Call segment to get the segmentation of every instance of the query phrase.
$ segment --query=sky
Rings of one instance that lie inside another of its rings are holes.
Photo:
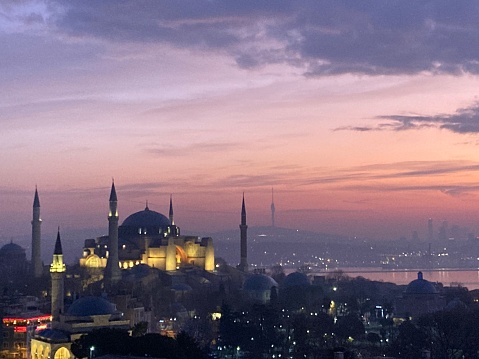
[[[253,0],[105,1],[2,0],[0,6],[0,243],[30,233],[34,187],[39,190],[44,233],[54,233],[57,226],[69,230],[92,228],[107,231],[108,197],[113,177],[118,193],[120,222],[133,212],[143,210],[147,200],[151,209],[167,214],[170,193],[173,197],[176,223],[183,229],[202,233],[238,228],[242,198],[245,194],[249,226],[271,225],[271,191],[273,187],[277,226],[384,240],[410,236],[414,230],[425,240],[428,218],[433,218],[436,233],[443,219],[479,236],[479,22],[478,1],[343,1],[269,1]]]

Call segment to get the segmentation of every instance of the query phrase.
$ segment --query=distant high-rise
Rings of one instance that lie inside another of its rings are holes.
[[[448,223],[445,219],[442,223],[441,227],[439,228],[438,239],[441,241],[446,241],[448,238]]]
[[[431,242],[434,240],[433,223],[433,222],[432,218],[429,218],[428,221],[428,241]]]
[[[275,211],[274,198],[273,187],[272,190],[272,196],[271,209],[272,223],[272,227],[275,227]]]
[[[243,192],[242,208],[241,215],[241,223],[239,227],[240,229],[240,264],[238,265],[238,269],[244,272],[248,272],[247,253],[247,233],[246,214],[244,194]]]
[[[40,217],[40,203],[37,188],[35,188],[35,192],[33,206],[33,217],[31,222],[32,226],[32,243],[31,264],[33,276],[37,278],[41,277],[43,272],[43,266],[41,258],[41,225],[42,221]]]
[[[412,239],[414,242],[418,242],[420,241],[419,236],[417,231],[413,231],[412,234]]]

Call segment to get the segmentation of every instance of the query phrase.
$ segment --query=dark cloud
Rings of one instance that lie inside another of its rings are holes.
[[[476,0],[454,1],[417,1],[379,0],[365,2],[350,0],[329,1],[321,0],[260,1],[210,0],[157,1],[153,0],[133,1],[106,0],[102,1],[81,1],[58,2],[55,8],[62,7],[62,11],[51,18],[59,32],[75,37],[92,37],[118,42],[134,42],[167,43],[177,47],[219,50],[232,55],[240,67],[251,68],[270,63],[286,63],[304,68],[307,75],[312,76],[348,73],[376,74],[412,74],[426,72],[455,74],[470,73],[479,73],[479,6]]]
[[[459,109],[453,114],[437,115],[433,116],[401,115],[388,115],[376,117],[380,120],[388,120],[388,122],[370,126],[362,126],[358,127],[352,126],[342,127],[334,129],[334,131],[343,130],[360,131],[358,132],[371,131],[399,131],[419,129],[430,127],[448,130],[460,134],[474,134],[479,133],[479,104],[474,104],[473,106],[466,108]]]
[[[456,197],[461,197],[470,196],[471,194],[479,191],[479,186],[475,185],[462,184],[456,185],[445,184],[431,185],[417,185],[413,184],[407,185],[392,185],[386,184],[376,185],[360,184],[356,185],[345,186],[341,188],[343,189],[356,192],[384,192],[382,193],[391,192],[440,192],[447,196]]]
[[[415,179],[426,178],[430,180],[434,179],[435,182],[442,181],[443,175],[472,173],[479,171],[479,164],[475,162],[463,161],[412,161],[387,164],[376,164],[365,166],[354,167],[342,170],[330,171],[318,171],[317,175],[300,176],[301,180],[294,180],[296,187],[303,186],[325,185],[329,188],[335,188],[340,190],[367,191],[405,191],[409,189],[413,191],[420,190],[425,190],[440,191],[444,193],[452,195],[454,192],[463,194],[466,190],[476,191],[474,186],[474,188],[469,185],[464,185],[464,189],[453,180],[447,179],[439,185],[429,186],[417,186]],[[403,180],[412,182],[404,186],[390,184],[390,181],[398,182],[398,180]],[[284,177],[275,179],[279,184]]]

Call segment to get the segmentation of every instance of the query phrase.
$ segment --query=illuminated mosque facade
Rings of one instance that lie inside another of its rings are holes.
[[[196,266],[208,271],[214,271],[214,246],[211,238],[200,238],[196,236],[186,236],[180,235],[180,228],[174,224],[173,205],[171,196],[168,217],[149,208],[147,204],[144,210],[131,214],[119,226],[118,203],[114,182],[111,188],[109,203],[109,228],[108,235],[85,240],[80,266],[87,268],[99,268],[105,270],[105,277],[115,282],[121,278],[121,269],[128,269],[141,264],[167,271],[174,271],[182,266]]]

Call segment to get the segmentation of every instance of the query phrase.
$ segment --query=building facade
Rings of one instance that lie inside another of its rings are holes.
[[[169,217],[150,209],[147,204],[144,210],[131,214],[119,226],[116,191],[113,183],[110,197],[109,230],[109,235],[85,240],[80,266],[88,268],[106,269],[106,277],[112,277],[113,281],[118,280],[117,268],[128,269],[141,264],[167,271],[174,271],[181,266],[188,265],[196,266],[208,271],[213,271],[215,267],[213,242],[211,238],[202,238],[195,236],[180,236],[180,228],[174,224],[173,207],[171,196],[170,201]]]

